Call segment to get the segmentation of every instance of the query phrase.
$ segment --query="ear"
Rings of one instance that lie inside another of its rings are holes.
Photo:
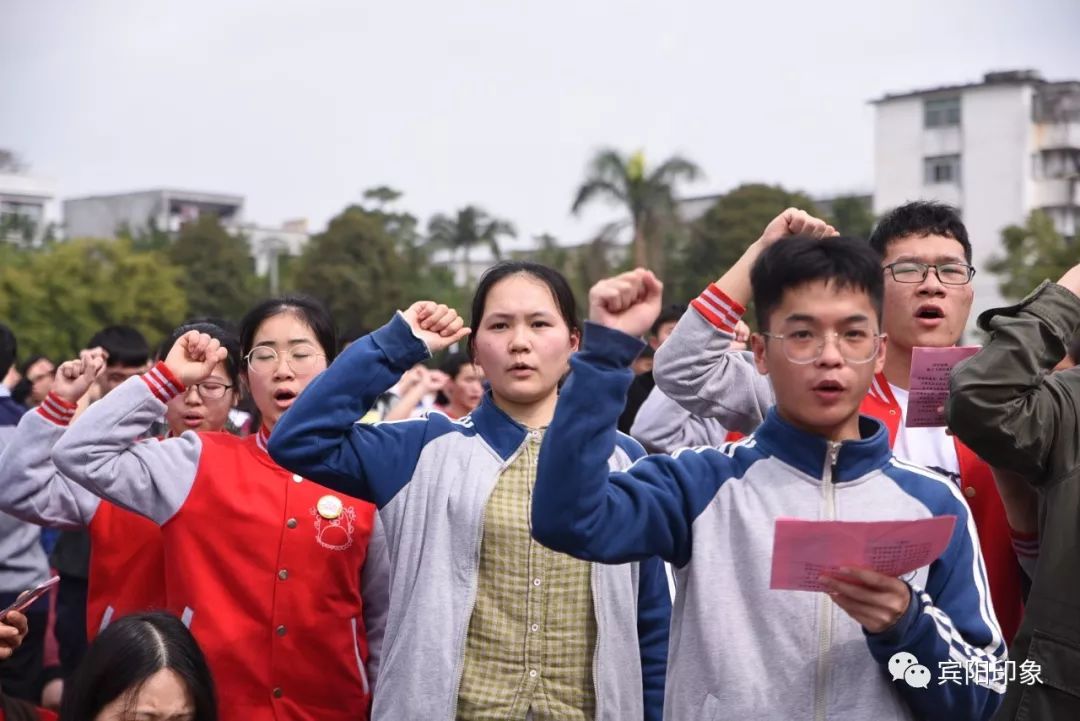
[[[881,339],[881,343],[878,354],[875,361],[874,368],[874,374],[877,375],[883,372],[885,365],[887,350],[887,343],[888,339],[887,335],[883,335]]]
[[[577,330],[571,330],[570,335],[570,349],[572,353],[576,352],[580,349],[581,337],[581,332]]]
[[[750,338],[750,347],[754,355],[754,360],[756,368],[761,375],[768,375],[768,370],[766,358],[766,348],[767,338],[758,333],[753,333]]]

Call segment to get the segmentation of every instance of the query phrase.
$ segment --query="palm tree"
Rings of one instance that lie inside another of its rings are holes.
[[[463,276],[467,284],[472,282],[469,258],[471,247],[479,245],[488,247],[496,259],[502,258],[498,240],[503,236],[516,237],[516,231],[513,225],[507,221],[492,217],[479,207],[471,205],[458,210],[455,217],[439,214],[432,217],[428,225],[428,239],[431,244],[448,248],[455,256],[460,252],[462,258]]]
[[[624,157],[618,150],[608,148],[597,152],[588,168],[586,179],[578,189],[571,211],[576,214],[593,199],[601,198],[622,205],[628,210],[630,218],[617,223],[618,230],[631,226],[633,231],[633,256],[635,265],[661,271],[662,254],[659,247],[661,227],[674,217],[675,201],[675,184],[682,180],[691,182],[701,177],[703,173],[696,164],[679,156],[672,156],[647,173],[642,151]]]

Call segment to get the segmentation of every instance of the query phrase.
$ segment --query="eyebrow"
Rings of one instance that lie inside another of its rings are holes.
[[[785,318],[783,322],[793,322],[816,323],[820,320],[814,316],[808,314],[794,313]],[[865,314],[853,314],[841,320],[840,323],[845,323],[867,322],[871,319]]]
[[[485,315],[485,320],[511,318],[516,316],[519,314],[507,312],[494,312],[486,316]],[[549,311],[543,310],[526,313],[526,317],[534,318],[539,316],[548,317],[552,317],[554,314]]]
[[[951,254],[936,256],[932,261],[925,261],[922,256],[918,256],[910,254],[906,254],[897,257],[893,262],[914,262],[934,264],[947,263],[967,263],[966,257]]]
[[[292,346],[302,344],[310,344],[314,345],[316,343],[312,339],[306,338],[299,338],[297,339],[292,339],[287,342],[287,345]],[[277,343],[275,341],[267,340],[255,344],[255,347],[268,347],[273,348],[277,347]]]

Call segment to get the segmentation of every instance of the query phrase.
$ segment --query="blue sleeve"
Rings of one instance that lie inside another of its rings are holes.
[[[409,481],[424,443],[429,423],[426,419],[368,425],[357,422],[374,404],[378,396],[399,380],[403,372],[430,355],[425,344],[413,334],[407,322],[399,313],[388,324],[354,343],[341,354],[328,369],[311,382],[277,423],[271,435],[268,447],[271,457],[283,467],[336,491],[372,502],[381,508]]]
[[[902,681],[892,682],[918,717],[933,721],[948,721],[954,719],[986,720],[992,717],[1003,700],[1005,689],[1004,678],[995,680],[991,669],[1005,670],[1006,648],[989,600],[989,588],[978,542],[967,506],[957,499],[948,512],[957,514],[957,522],[947,550],[931,566],[925,591],[912,586],[912,598],[907,612],[894,627],[880,634],[866,634],[872,656],[885,668],[893,654],[903,651],[910,653],[931,672],[931,682],[927,689],[913,688]],[[969,678],[964,666],[988,669],[983,678]]]
[[[638,632],[643,682],[645,721],[661,721],[665,686],[670,620],[672,607],[664,564],[659,558],[654,557],[639,564]]]
[[[640,459],[625,472],[610,472],[608,463],[617,443],[617,423],[632,376],[629,365],[644,346],[638,339],[588,322],[582,350],[571,358],[571,374],[560,394],[553,421],[546,432],[540,453],[532,509],[533,538],[550,548],[589,561],[611,563],[644,561],[655,555],[682,567],[691,557],[691,528],[694,518],[704,509],[725,479],[731,477],[732,458],[710,448],[682,453],[678,457],[652,456]]]

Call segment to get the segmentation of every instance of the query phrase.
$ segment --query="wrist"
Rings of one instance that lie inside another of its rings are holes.
[[[164,361],[160,361],[140,378],[161,402],[166,403],[186,390],[186,386],[181,380],[178,374]]]
[[[74,416],[77,408],[76,402],[67,399],[54,391],[50,391],[37,410],[41,416],[57,425],[66,426],[70,423]]]

